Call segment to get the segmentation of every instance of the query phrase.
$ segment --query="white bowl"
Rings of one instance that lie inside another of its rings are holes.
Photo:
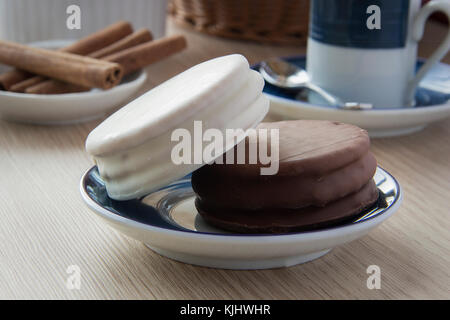
[[[140,71],[125,77],[119,85],[109,90],[104,90],[94,89],[88,92],[63,94],[45,95],[18,93],[4,91],[0,91],[0,118],[7,120],[35,124],[72,124],[91,120],[105,116],[126,103],[139,89],[145,82],[147,77],[146,72]],[[68,41],[48,41],[46,42],[34,43],[31,45],[47,48],[57,48],[67,45]],[[0,72],[4,72],[8,68],[2,67]]]

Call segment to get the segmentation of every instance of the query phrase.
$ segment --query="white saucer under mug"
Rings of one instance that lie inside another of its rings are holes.
[[[450,65],[438,63],[429,71],[416,90],[414,107],[392,108],[365,110],[341,110],[328,105],[323,99],[313,94],[305,94],[301,100],[298,99],[297,92],[281,89],[266,82],[264,92],[271,100],[270,111],[271,119],[276,120],[304,119],[329,120],[353,124],[366,129],[371,137],[386,137],[410,134],[421,130],[432,123],[450,117]],[[306,57],[302,55],[284,59],[305,69]],[[424,60],[418,59],[417,68],[424,64]],[[253,68],[258,69],[258,64]]]

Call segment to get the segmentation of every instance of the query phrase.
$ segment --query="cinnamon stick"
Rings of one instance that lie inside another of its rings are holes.
[[[153,38],[153,36],[149,30],[145,29],[141,29],[112,44],[94,52],[88,55],[90,57],[97,58],[101,58],[108,55],[137,45],[143,43],[151,41]],[[35,76],[30,78],[12,85],[9,90],[13,92],[25,92],[26,89],[50,79],[42,76]],[[55,89],[55,93],[64,93],[69,87],[67,83],[65,85]],[[88,89],[78,86],[79,91],[81,88],[85,89],[80,91],[85,91]]]
[[[129,74],[149,65],[181,51],[187,47],[186,38],[181,35],[177,35],[160,39],[149,43],[145,43],[113,54],[103,58],[103,60],[119,63],[123,67],[125,75]]]
[[[123,68],[118,64],[64,52],[41,49],[6,41],[0,41],[0,62],[26,71],[71,83],[83,86],[108,89],[118,84],[123,76]]]
[[[73,44],[63,48],[60,51],[72,53],[80,55],[87,55],[99,50],[110,45],[127,36],[133,33],[133,28],[129,22],[123,21],[118,22],[113,24],[74,43]]]
[[[74,53],[82,55],[86,55],[99,50],[110,45],[127,36],[133,32],[133,29],[130,23],[124,21],[120,21],[79,40],[73,44],[63,48],[59,51]],[[34,76],[33,74],[22,70],[15,69],[0,75],[0,90],[9,90],[15,84]]]
[[[123,68],[125,75],[129,74],[157,61],[161,60],[186,48],[187,44],[184,36],[173,36],[151,42],[142,44],[116,53],[108,56],[102,59],[107,61],[119,63]],[[63,82],[51,79],[31,87],[26,90],[26,93],[41,94],[67,93],[74,92],[78,92],[79,88],[65,84]]]
[[[151,32],[147,29],[141,29],[128,36],[108,46],[98,50],[89,55],[90,57],[97,58],[102,58],[109,55],[113,54],[137,45],[148,42],[153,40],[153,36]]]
[[[7,91],[15,84],[19,82],[23,81],[33,76],[34,75],[30,73],[22,70],[14,69],[12,70],[4,73],[0,75],[0,90]]]

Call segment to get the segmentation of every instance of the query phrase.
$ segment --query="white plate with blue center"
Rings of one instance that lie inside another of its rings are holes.
[[[210,226],[201,218],[194,206],[195,195],[192,189],[190,175],[142,198],[128,201],[116,201],[108,197],[104,183],[99,175],[97,167],[92,167],[82,178],[80,185],[81,195],[90,209],[111,226],[126,235],[144,243],[152,250],[166,257],[189,264],[226,269],[261,269],[287,267],[310,261],[326,254],[333,248],[361,237],[390,217],[400,206],[402,195],[398,182],[385,170],[378,168],[374,178],[379,191],[379,199],[374,205],[363,212],[354,220],[331,227],[313,231],[283,234],[242,234],[226,232]]]
[[[420,84],[415,94],[416,106],[412,107],[385,109],[376,109],[360,111],[350,110],[341,110],[328,105],[323,99],[313,94],[305,94],[302,100],[295,99],[298,92],[278,88],[266,82],[264,92],[271,100],[270,114],[274,120],[303,119],[330,120],[353,124],[366,129],[371,137],[383,137],[410,134],[421,130],[431,123],[450,117],[450,65],[439,63],[433,67]],[[286,58],[285,60],[302,68],[306,66],[306,57],[302,55]],[[425,60],[419,59],[417,63],[417,69],[423,64]],[[259,65],[252,67],[258,69]]]

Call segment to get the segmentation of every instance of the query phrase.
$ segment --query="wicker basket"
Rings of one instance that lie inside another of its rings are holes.
[[[306,45],[308,30],[309,0],[171,0],[169,7],[170,13],[179,24],[213,35],[239,39],[252,40],[264,43],[273,43],[295,45]]]

